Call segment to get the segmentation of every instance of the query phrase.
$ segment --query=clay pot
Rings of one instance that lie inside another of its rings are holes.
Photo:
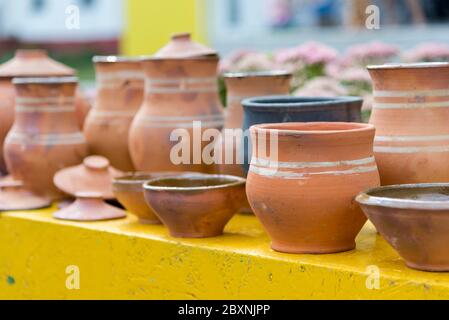
[[[370,122],[376,126],[376,134],[374,150],[380,173],[382,185],[429,182],[449,182],[449,128],[447,119],[449,118],[449,63],[420,63],[418,64],[397,64],[367,67],[373,81],[373,90],[374,102]]]
[[[54,213],[53,217],[60,220],[83,221],[96,221],[118,219],[126,217],[126,212],[123,210],[115,207],[104,202],[101,193],[77,193],[75,202]]]
[[[11,80],[16,77],[32,77],[71,76],[75,75],[76,71],[50,58],[45,50],[25,50],[17,50],[13,58],[0,66],[0,110],[1,114],[0,121],[0,150],[2,151],[3,147],[4,140],[14,121],[14,100],[15,94],[14,87]],[[84,117],[85,109],[89,107],[83,97],[83,95],[79,89],[79,93],[76,97],[76,102],[75,106],[78,114],[79,114],[78,121],[81,129]],[[2,152],[0,151],[0,171],[5,173],[6,169],[3,157]]]
[[[25,189],[21,181],[5,180],[0,182],[0,211],[6,211],[27,210],[38,209],[48,207],[51,205],[51,201],[46,198],[37,196]]]
[[[241,102],[245,99],[251,97],[273,95],[287,95],[290,89],[291,73],[284,71],[264,71],[260,72],[224,73],[224,79],[227,90],[227,107],[225,110],[226,114],[224,128],[222,135],[217,143],[221,146],[219,150],[219,156],[221,160],[218,166],[218,171],[223,174],[235,175],[245,177],[246,175],[241,166],[242,162],[237,158],[237,150],[242,150],[240,144],[242,139],[226,139],[226,129],[242,129],[243,123],[243,108]],[[227,162],[226,155],[232,163]],[[232,138],[232,135],[227,136]]]
[[[354,198],[360,191],[379,185],[379,177],[372,149],[375,130],[373,126],[368,124],[336,122],[317,122],[315,123],[294,123],[264,124],[251,127],[251,138],[253,142],[253,156],[248,176],[246,190],[251,207],[272,239],[272,248],[277,251],[289,253],[333,253],[355,249],[355,238],[366,221],[366,217],[354,202]]]
[[[245,179],[239,177],[223,175],[196,175],[153,179],[144,184],[145,199],[164,225],[168,227],[171,236],[193,238],[214,237],[222,234],[224,227],[245,201],[244,193]]]
[[[143,100],[144,84],[144,74],[140,63],[140,59],[110,56],[97,56],[92,59],[95,64],[97,87],[97,93],[95,103],[86,120],[84,131],[90,152],[107,157],[113,166],[124,171],[133,171],[134,169],[129,153],[128,140],[129,127]]]
[[[145,224],[159,224],[161,223],[159,219],[153,211],[148,205],[145,200],[143,190],[143,184],[148,181],[156,178],[185,175],[193,175],[197,173],[191,172],[180,173],[172,172],[146,173],[142,172],[134,172],[118,177],[113,180],[113,192],[119,202],[129,211],[135,214],[138,218],[140,223]]]
[[[252,125],[266,123],[299,122],[317,122],[321,121],[332,122],[361,122],[361,109],[363,101],[360,97],[334,97],[330,98],[316,97],[301,97],[280,96],[276,97],[259,97],[246,99],[242,102],[244,110],[244,117],[243,130],[247,131]],[[249,161],[251,158],[251,145],[249,140],[245,139],[242,145],[244,149],[240,151],[243,155],[243,168],[246,173],[249,168]]]
[[[89,156],[84,159],[82,164],[62,169],[55,174],[53,181],[56,186],[67,194],[74,196],[78,193],[86,192],[89,193],[96,193],[101,195],[103,199],[116,199],[112,190],[112,183],[113,179],[123,174],[122,172],[112,167],[107,158],[100,156]]]
[[[13,80],[16,91],[15,121],[5,140],[4,153],[8,170],[14,179],[23,181],[25,187],[37,195],[44,196],[54,199],[60,198],[62,194],[53,183],[53,175],[62,168],[80,163],[87,153],[87,149],[84,137],[80,131],[76,121],[74,102],[74,95],[78,80],[74,77],[48,77],[46,78],[18,78]]]
[[[135,167],[138,171],[156,172],[161,171],[184,171],[211,172],[215,170],[214,165],[207,161],[203,161],[202,152],[208,144],[213,145],[213,141],[202,141],[202,134],[208,129],[214,128],[220,131],[223,125],[223,111],[218,98],[217,75],[218,55],[209,53],[210,49],[204,52],[198,50],[198,45],[191,41],[189,35],[177,35],[172,38],[171,43],[152,57],[142,61],[146,79],[145,96],[143,104],[134,119],[129,134],[130,153]],[[184,52],[173,52],[172,47],[176,48],[180,47],[184,48]]]
[[[396,185],[371,189],[359,195],[356,199],[369,219],[376,227],[379,232],[406,262],[410,268],[428,271],[449,271],[449,183],[434,184]]]

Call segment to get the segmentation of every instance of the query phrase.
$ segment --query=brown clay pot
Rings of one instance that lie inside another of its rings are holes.
[[[4,140],[14,121],[14,100],[15,94],[14,87],[11,80],[16,77],[30,77],[71,76],[75,75],[76,71],[50,58],[45,50],[22,50],[16,50],[14,58],[5,63],[0,66],[0,110],[1,114],[0,119],[0,150],[3,149]],[[75,107],[79,115],[78,122],[81,129],[86,110],[90,107],[83,98],[83,95],[79,89],[76,99]],[[1,150],[0,153],[0,172],[6,173],[6,168]]]
[[[408,64],[369,66],[368,69],[373,81],[373,94],[374,100],[370,122],[376,126],[376,134],[374,150],[379,169],[382,185],[431,182],[449,182],[449,127],[447,119],[449,119],[449,63],[420,63],[418,64]]]
[[[449,271],[449,183],[437,183],[433,184],[395,185],[371,189],[359,195],[356,199],[369,219],[376,227],[379,232],[406,262],[407,266],[411,268],[426,271]]]
[[[60,220],[83,221],[96,221],[118,219],[126,217],[126,211],[105,203],[100,193],[83,193],[77,193],[75,202],[54,213],[53,217]]]
[[[89,156],[84,159],[82,164],[62,169],[55,174],[53,180],[55,185],[62,191],[70,195],[74,196],[78,193],[83,192],[102,194],[103,199],[116,199],[112,190],[112,183],[113,179],[123,174],[122,172],[112,167],[107,158],[93,155],[95,156]]]
[[[6,211],[27,210],[38,209],[48,207],[51,205],[50,199],[42,197],[37,196],[25,189],[21,181],[5,180],[0,182],[0,211]]]
[[[246,190],[251,207],[272,239],[272,248],[277,251],[289,253],[333,253],[355,249],[355,238],[366,221],[366,217],[355,203],[354,198],[360,191],[379,185],[379,176],[372,149],[375,130],[373,126],[368,124],[337,122],[316,122],[312,123],[298,123],[264,124],[252,126],[250,131],[253,149]]]
[[[34,193],[54,199],[60,198],[62,194],[53,183],[53,175],[62,168],[80,163],[87,154],[87,149],[84,137],[80,131],[76,121],[74,102],[74,95],[78,80],[74,77],[47,77],[43,78],[18,78],[13,80],[16,91],[15,121],[5,140],[4,153],[8,170],[14,179],[23,181],[25,187]]]
[[[185,175],[193,175],[198,173],[190,172],[179,173],[173,172],[157,172],[153,173],[135,172],[114,178],[113,183],[113,192],[117,199],[126,209],[134,214],[138,217],[140,223],[145,224],[161,224],[160,220],[150,207],[148,205],[145,200],[143,190],[143,184],[148,181],[156,178]]]
[[[218,98],[217,77],[217,67],[219,59],[216,54],[209,54],[210,49],[202,51],[198,49],[198,45],[190,40],[190,35],[175,35],[171,42],[154,56],[142,61],[146,79],[145,96],[143,104],[135,117],[131,126],[129,137],[130,152],[135,168],[139,171],[157,172],[162,171],[184,171],[211,172],[215,171],[215,166],[202,160],[202,151],[212,141],[202,141],[201,137],[205,130],[213,128],[221,130],[223,123],[223,111]],[[176,52],[173,48],[184,48],[183,52]],[[185,159],[174,156],[183,155]]]
[[[124,171],[133,171],[134,169],[129,153],[128,140],[129,127],[143,100],[144,86],[144,76],[140,61],[141,59],[110,56],[97,56],[93,58],[96,72],[97,91],[95,103],[86,120],[84,130],[90,153],[101,155],[107,157],[113,166]]]
[[[243,204],[245,200],[243,189],[245,188],[245,179],[240,177],[221,175],[195,175],[189,176],[158,178],[145,183],[144,188],[145,199],[165,226],[169,229],[170,235],[174,237],[200,238],[217,236],[221,235],[226,224]]]

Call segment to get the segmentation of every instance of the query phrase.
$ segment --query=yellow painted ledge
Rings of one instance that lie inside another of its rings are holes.
[[[449,299],[449,274],[420,272],[408,269],[398,256],[374,230],[370,225],[365,226],[357,241],[357,249],[350,252],[328,255],[292,255],[277,253],[269,249],[269,239],[254,216],[237,215],[228,225],[224,236],[210,239],[180,240],[169,237],[164,226],[146,226],[137,224],[134,216],[130,215],[127,219],[96,223],[77,223],[56,221],[50,217],[55,208],[38,211],[0,214],[0,298],[5,299],[175,299],[429,299]],[[80,273],[80,290],[69,290],[66,286],[67,266],[78,266]],[[380,272],[379,289],[367,289],[366,282],[372,283],[367,272],[370,266],[376,266]]]

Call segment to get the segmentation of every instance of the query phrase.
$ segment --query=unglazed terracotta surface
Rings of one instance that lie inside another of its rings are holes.
[[[72,204],[65,207],[54,213],[53,217],[61,220],[84,221],[96,221],[118,219],[126,217],[126,212],[123,210],[115,207],[104,202],[101,194],[97,193],[83,193],[76,193],[76,200]]]
[[[14,179],[23,181],[25,187],[38,195],[56,199],[64,195],[53,185],[53,175],[62,168],[80,163],[87,154],[87,149],[84,137],[80,131],[76,119],[74,103],[74,97],[77,84],[77,79],[73,77],[47,77],[43,78],[18,78],[13,81],[16,89],[15,121],[5,140],[4,153],[8,170]]]
[[[6,211],[27,210],[38,209],[50,206],[51,204],[50,199],[38,196],[25,189],[22,182],[18,181],[8,180],[0,181],[0,211]]]
[[[375,188],[360,194],[356,199],[369,219],[376,227],[379,232],[406,262],[410,268],[428,271],[449,271],[449,184],[445,183],[432,184],[398,185]]]
[[[128,139],[129,128],[134,117],[142,103],[144,90],[144,76],[140,61],[138,58],[131,58],[108,56],[98,56],[93,58],[95,65],[97,89],[96,101],[87,118],[85,123],[84,130],[90,153],[104,156],[108,158],[113,166],[124,171],[133,171],[134,167],[129,154]]]
[[[169,230],[171,236],[176,237],[199,238],[212,237],[221,235],[226,224],[244,203],[245,199],[244,195],[245,179],[239,177],[224,175],[196,175],[196,176],[162,178],[152,180],[144,184],[144,190],[146,201]]]
[[[53,180],[56,186],[61,190],[70,195],[75,196],[75,194],[85,192],[100,194],[104,199],[116,199],[112,190],[112,182],[114,178],[123,174],[122,172],[111,166],[108,159],[102,156],[95,156],[89,156],[84,159],[82,164],[62,169],[56,173]]]
[[[372,125],[357,123],[334,123],[318,122],[316,123],[289,123],[256,125],[251,128],[251,138],[253,142],[253,154],[246,189],[249,201],[254,212],[260,220],[270,236],[273,250],[289,253],[333,253],[355,249],[355,238],[367,220],[353,198],[362,190],[379,185],[379,177],[372,149],[375,130]],[[277,156],[275,150],[274,145],[278,146]],[[267,143],[267,148],[262,146]]]
[[[410,64],[375,66],[368,67],[373,83],[374,89],[373,93],[374,101],[370,122],[376,126],[376,135],[374,147],[375,154],[379,169],[382,185],[413,183],[445,182],[449,181],[449,127],[448,123],[449,115],[449,63],[424,63],[420,64]]]
[[[217,73],[218,57],[214,55],[191,56],[184,58],[175,58],[170,55],[166,57],[159,53],[155,57],[142,60],[146,80],[144,101],[131,126],[129,137],[130,154],[136,170],[153,172],[162,171],[184,171],[211,172],[215,171],[214,165],[203,161],[202,152],[206,146],[214,141],[202,141],[202,135],[206,129],[214,128],[220,131],[223,126],[223,111],[218,98]],[[194,137],[194,126],[196,132]]]

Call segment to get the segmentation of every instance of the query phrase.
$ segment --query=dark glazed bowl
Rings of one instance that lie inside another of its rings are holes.
[[[221,235],[226,224],[245,202],[245,179],[240,177],[225,175],[214,175],[202,174],[204,175],[184,176],[154,179],[144,184],[145,199],[164,225],[168,227],[170,234],[174,237],[203,238]]]
[[[422,184],[394,185],[374,188],[358,195],[356,199],[369,219],[375,226],[379,232],[406,262],[410,268],[426,271],[449,271],[449,183],[439,183],[435,184]]]
[[[347,96],[337,97],[306,97],[284,96],[266,96],[264,97],[256,97],[243,100],[242,104],[244,109],[243,131],[248,130],[252,125],[270,123],[297,122],[361,122],[361,110],[363,99],[358,97],[351,97]],[[249,162],[251,158],[251,144],[248,137],[242,144],[243,148],[244,161],[243,166],[245,172],[247,173],[249,168]]]

